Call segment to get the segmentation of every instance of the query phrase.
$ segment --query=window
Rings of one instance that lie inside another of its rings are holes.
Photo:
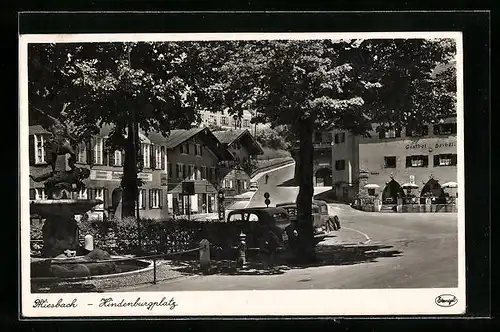
[[[210,170],[210,176],[212,181],[215,181],[216,179],[216,177],[215,168],[211,167]]]
[[[234,185],[233,182],[233,181],[231,178],[229,181],[229,188],[231,188],[232,189]]]
[[[35,200],[45,200],[49,197],[46,196],[45,189],[41,188],[35,188]]]
[[[428,156],[420,155],[416,155],[412,156],[407,156],[406,159],[406,167],[427,167],[428,165]]]
[[[35,163],[38,164],[46,163],[46,158],[45,143],[44,136],[40,135],[34,135],[35,153]]]
[[[243,181],[243,188],[244,190],[247,189],[247,181],[243,180],[242,183]]]
[[[93,163],[99,165],[103,164],[103,138],[99,137],[94,139],[93,154]]]
[[[344,170],[345,168],[345,160],[336,160],[335,163],[335,170]]]
[[[183,168],[183,164],[182,163],[178,163],[177,166],[177,178],[180,178],[178,179],[182,178],[183,173],[182,172]]]
[[[379,132],[379,137],[380,139],[389,138],[394,138],[402,136],[400,130],[396,129],[381,129]]]
[[[87,158],[86,147],[85,143],[82,143],[78,145],[77,150],[77,162],[80,163],[84,164],[87,163]]]
[[[150,168],[151,166],[150,161],[151,156],[150,153],[151,145],[149,144],[140,144],[142,145],[143,163],[143,168]]]
[[[122,166],[122,152],[118,150],[117,149],[114,153],[114,166]]]
[[[189,177],[191,180],[195,180],[196,179],[195,176],[195,172],[194,165],[189,165],[188,173]]]
[[[456,166],[457,164],[457,155],[455,154],[443,154],[439,155],[435,155],[434,158],[434,166]]]
[[[321,143],[322,141],[322,136],[323,136],[321,132],[315,132],[314,135],[314,142]]]
[[[181,144],[179,147],[179,150],[181,154],[182,154],[186,153],[184,151],[184,145]]]
[[[231,214],[233,215],[229,216],[228,221],[231,222],[238,221],[242,221],[243,219],[243,217],[241,213],[237,213],[235,214]]]
[[[406,136],[409,137],[419,137],[428,135],[428,126],[426,125],[422,125],[420,126],[407,126],[406,129]]]
[[[172,165],[171,163],[167,163],[167,170],[168,178],[171,179],[172,179]]]
[[[384,156],[385,168],[396,168],[396,157],[394,156],[386,156],[385,158]]]
[[[87,199],[88,195],[88,190],[86,189],[81,189],[78,193],[78,199]]]
[[[224,181],[224,186],[225,188],[229,188],[230,186],[229,185],[229,181],[230,180],[226,179]]]
[[[368,195],[373,196],[375,195],[375,189],[371,188],[369,189],[368,190]]]
[[[154,146],[155,166],[154,164],[156,170],[157,169],[161,169],[162,162],[162,158],[161,147],[157,145]]]
[[[243,122],[243,126],[246,127],[250,127],[250,123],[249,119],[244,119]]]
[[[200,144],[196,144],[195,149],[196,154],[197,156],[201,156],[202,154],[201,150],[202,148]]]
[[[221,125],[227,125],[229,124],[228,121],[227,117],[223,116],[222,118],[221,116]]]
[[[435,135],[449,135],[456,134],[457,132],[457,128],[456,123],[449,123],[445,124],[437,124],[433,126],[433,131]]]
[[[162,190],[160,189],[150,189],[149,192],[149,203],[150,209],[158,209],[162,207]]]
[[[207,169],[206,166],[201,166],[201,179],[204,180],[207,178],[206,173]]]
[[[139,196],[138,201],[139,205],[139,209],[145,209],[146,205],[145,203],[146,201],[146,189],[140,189],[139,192]]]
[[[345,142],[345,133],[343,132],[341,133],[339,133],[335,134],[334,139],[334,141],[336,144]]]
[[[188,143],[186,143],[185,149],[185,153],[188,154],[190,154],[190,144]]]
[[[217,120],[215,116],[216,115],[210,115],[210,122],[214,124],[217,124]]]
[[[104,208],[104,203],[105,199],[104,188],[93,188],[88,190],[90,190],[90,199],[99,199],[103,201],[103,203],[96,206],[95,208],[99,210],[105,209]]]
[[[187,176],[187,165],[183,164],[182,167],[182,179],[185,179]]]

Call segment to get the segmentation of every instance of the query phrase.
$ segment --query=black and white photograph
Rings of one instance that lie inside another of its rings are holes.
[[[20,35],[20,48],[21,244],[22,313],[29,317],[115,316],[294,315],[375,315],[460,314],[465,312],[465,252],[462,41],[460,32],[415,32],[371,33],[240,33]]]

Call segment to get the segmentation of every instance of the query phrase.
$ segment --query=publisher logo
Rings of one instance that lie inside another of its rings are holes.
[[[445,307],[450,307],[455,305],[458,301],[458,300],[454,295],[448,294],[443,294],[436,297],[435,302],[438,306]]]

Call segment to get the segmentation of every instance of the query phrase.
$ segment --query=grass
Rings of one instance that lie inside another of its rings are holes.
[[[261,149],[265,152],[261,155],[257,155],[257,160],[268,160],[278,158],[292,157],[291,156],[289,152],[285,150],[277,150],[269,148],[264,147]]]

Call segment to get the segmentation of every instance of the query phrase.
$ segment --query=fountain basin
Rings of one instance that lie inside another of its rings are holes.
[[[82,214],[90,210],[95,206],[103,203],[103,201],[99,199],[61,199],[57,200],[51,199],[53,200],[30,200],[30,213],[39,215],[43,217],[55,216],[64,215],[69,215],[73,216],[76,214]]]
[[[63,253],[67,250],[78,251],[80,246],[78,242],[78,226],[74,216],[77,214],[82,214],[88,211],[94,206],[104,203],[99,199],[62,199],[56,200],[52,199],[50,200],[34,200],[30,201],[30,213],[37,215],[45,219],[42,230],[43,236],[43,246],[42,255],[45,257],[54,257]]]

